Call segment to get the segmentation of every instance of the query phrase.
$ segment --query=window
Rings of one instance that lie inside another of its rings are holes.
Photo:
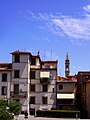
[[[20,62],[20,55],[15,55],[15,59],[13,60],[17,63],[18,62]]]
[[[14,70],[14,78],[19,78],[19,70]]]
[[[62,90],[63,89],[63,85],[59,84],[59,90]]]
[[[30,104],[35,104],[35,98],[36,97],[32,96],[30,98]]]
[[[42,104],[47,104],[47,97],[42,97]]]
[[[87,75],[84,77],[87,79],[90,77]]]
[[[54,92],[54,88],[52,88],[53,93]]]
[[[31,79],[35,79],[35,71],[31,71]]]
[[[6,86],[2,86],[2,95],[7,95],[7,87]]]
[[[48,86],[49,85],[42,85],[42,90],[43,92],[47,92],[48,88],[47,90]]]
[[[36,65],[36,58],[33,58],[32,56],[31,61],[31,65]]]
[[[19,94],[19,84],[14,84],[14,94],[17,95]]]
[[[7,75],[8,74],[4,73],[2,75],[2,82],[7,82]]]
[[[31,92],[35,92],[35,85],[31,85]]]

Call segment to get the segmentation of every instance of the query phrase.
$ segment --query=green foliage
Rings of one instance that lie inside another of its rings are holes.
[[[12,120],[12,115],[8,112],[10,111],[8,111],[4,108],[0,108],[0,120]]]
[[[49,117],[62,118],[76,118],[76,113],[79,118],[80,116],[80,111],[70,110],[38,110],[36,113],[38,117]]]
[[[1,99],[0,102],[0,108],[3,107],[4,107],[8,106],[8,102],[5,100]]]
[[[5,100],[1,99],[0,102],[0,120],[12,120],[13,116],[12,113],[16,114],[17,113],[19,112],[21,108],[21,104],[19,102],[13,101],[9,102],[9,103]],[[8,109],[7,110],[7,108],[8,108]]]
[[[10,112],[16,114],[21,110],[21,104],[20,103],[15,101],[11,101],[8,105]]]

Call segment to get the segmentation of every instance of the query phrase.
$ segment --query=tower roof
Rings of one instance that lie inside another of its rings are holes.
[[[68,53],[66,53],[66,60],[69,60]]]

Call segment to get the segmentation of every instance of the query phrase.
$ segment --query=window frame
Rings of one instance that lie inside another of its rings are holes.
[[[35,96],[31,96],[30,99],[30,104],[35,104]]]
[[[43,95],[42,100],[42,104],[48,104],[48,97],[44,97]]]
[[[3,95],[7,95],[7,86],[2,86],[1,89],[1,94]]]
[[[14,91],[13,89],[14,92],[14,95],[19,95],[19,84],[14,84],[14,89],[13,87]],[[18,89],[17,90],[17,88],[18,88]]]
[[[7,82],[7,73],[2,73],[2,82]]]
[[[31,92],[35,92],[35,84],[31,84],[30,89]]]
[[[36,71],[31,71],[30,73],[30,77],[31,79],[35,79],[36,77]]]
[[[59,90],[63,90],[63,84],[59,84]]]
[[[37,58],[33,57],[31,59],[31,65],[36,65],[36,59]]]
[[[19,63],[20,61],[20,55],[18,54],[17,53],[14,57],[14,61],[15,63]]]
[[[48,90],[48,85],[47,84],[43,84],[42,87],[42,92],[47,92]]]
[[[14,78],[20,78],[20,70],[14,70]]]

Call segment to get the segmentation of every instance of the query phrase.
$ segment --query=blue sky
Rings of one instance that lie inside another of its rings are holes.
[[[40,53],[41,59],[44,60],[58,60],[58,74],[60,75],[64,75],[64,66],[66,53],[68,52],[70,61],[70,68],[71,74],[76,74],[79,72],[77,71],[85,70],[90,71],[90,0],[0,0],[0,62],[11,62],[11,57],[10,53],[17,50],[25,51],[29,51],[33,54],[37,54],[38,50]]]

